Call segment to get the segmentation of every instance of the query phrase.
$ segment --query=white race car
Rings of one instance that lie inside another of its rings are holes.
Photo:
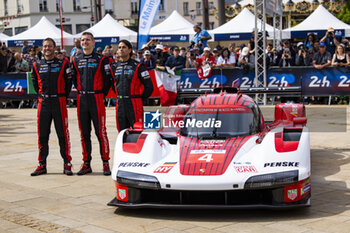
[[[273,122],[265,122],[258,105],[247,95],[240,93],[230,93],[222,92],[215,94],[209,94],[198,97],[190,106],[182,105],[169,107],[163,118],[162,129],[158,131],[145,129],[136,124],[134,129],[127,129],[120,132],[116,140],[112,176],[115,181],[116,191],[116,196],[108,205],[133,208],[151,207],[162,208],[277,208],[310,206],[311,187],[310,178],[311,174],[309,132],[306,126],[305,107],[301,104],[279,104],[275,106],[275,118]]]

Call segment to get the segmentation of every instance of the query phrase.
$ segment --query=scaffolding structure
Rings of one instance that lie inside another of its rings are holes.
[[[266,16],[267,14],[273,17],[273,22],[275,28],[278,25],[279,29],[276,33],[276,29],[274,29],[273,35],[275,48],[277,48],[282,37],[282,0],[255,0],[254,10],[255,16],[255,29],[254,33],[255,51],[255,72],[254,87],[267,87],[267,64],[266,55],[267,37],[268,35],[266,31]],[[267,97],[266,99],[266,94],[257,94],[255,98],[257,103],[266,105]],[[279,36],[276,35],[279,34]]]

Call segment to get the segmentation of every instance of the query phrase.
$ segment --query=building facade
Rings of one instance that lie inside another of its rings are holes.
[[[60,28],[60,17],[59,13],[60,11],[59,0],[0,0],[0,20],[6,25],[5,28],[4,33],[10,36],[12,36],[20,33],[35,25],[40,20],[42,16],[46,16],[50,22]],[[96,15],[91,13],[91,0],[62,0],[63,17],[64,19],[63,28],[67,33],[75,34],[87,29],[92,25],[91,17]],[[104,6],[104,0],[101,1],[103,16],[105,11]]]

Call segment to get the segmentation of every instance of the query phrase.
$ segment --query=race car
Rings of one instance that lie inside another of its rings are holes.
[[[181,105],[169,107],[163,117],[161,130],[145,129],[147,125],[136,123],[133,129],[127,129],[120,132],[116,140],[112,176],[115,182],[116,196],[108,205],[121,207],[136,208],[277,208],[303,207],[310,206],[311,188],[310,177],[311,173],[310,164],[310,147],[305,108],[302,104],[282,103],[275,106],[274,122],[265,122],[260,109],[253,99],[247,95],[240,92],[233,93],[223,92],[203,95],[193,101],[191,105]]]

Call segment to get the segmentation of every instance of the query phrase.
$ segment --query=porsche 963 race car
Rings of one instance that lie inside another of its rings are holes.
[[[162,128],[158,130],[144,129],[142,125],[136,123],[133,129],[127,129],[120,132],[116,140],[112,176],[115,181],[116,191],[116,196],[108,205],[133,208],[149,207],[156,208],[279,208],[309,206],[311,193],[310,171],[310,153],[309,134],[304,106],[300,104],[279,104],[275,106],[274,122],[265,122],[261,111],[252,98],[245,94],[221,92],[221,93],[203,95],[194,100],[191,105],[170,106],[163,117]]]

